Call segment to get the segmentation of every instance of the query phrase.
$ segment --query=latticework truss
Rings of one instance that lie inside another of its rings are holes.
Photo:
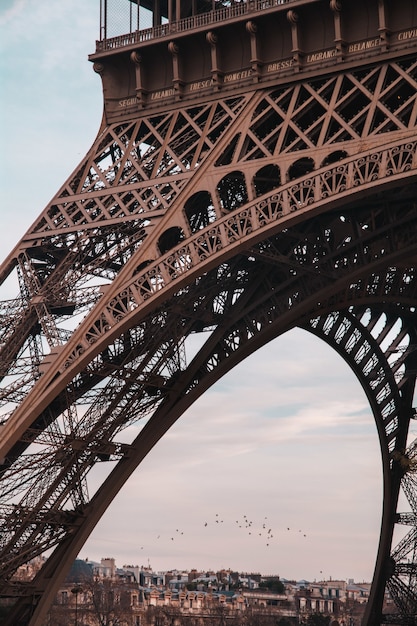
[[[417,229],[415,190],[417,175],[417,60],[401,60],[197,104],[182,106],[103,128],[90,152],[0,268],[1,281],[15,275],[20,295],[2,302],[0,337],[2,442],[0,572],[2,595],[20,598],[10,619],[20,619],[47,597],[51,576],[71,561],[115,494],[150,449],[191,403],[233,366],[262,345],[296,325],[306,327],[332,345],[352,367],[366,390],[378,428],[384,465],[386,506],[380,550],[382,560],[390,553],[394,522],[416,521],[414,473],[400,470],[405,458],[412,460],[414,452],[405,452],[416,375]],[[415,548],[415,534],[410,533],[407,547],[400,547],[390,555],[395,565],[389,588],[402,615],[414,610],[415,576],[403,561]],[[13,578],[17,568],[35,556],[53,548],[52,556],[29,588]],[[414,517],[397,516],[396,503],[401,483],[408,493]],[[386,584],[384,566],[376,565],[377,606]],[[190,337],[204,331],[199,352],[190,360]],[[135,435],[128,444],[119,434],[134,425]],[[101,485],[92,484],[92,469],[100,467]],[[404,576],[413,584],[404,592]]]
[[[417,619],[417,491],[417,442],[413,441],[406,450],[397,452],[396,459],[403,473],[402,487],[410,506],[410,512],[398,515],[398,523],[410,528],[391,554],[391,575],[387,581],[387,588],[399,612],[393,615],[387,615],[386,623],[392,623],[410,625],[415,624]]]

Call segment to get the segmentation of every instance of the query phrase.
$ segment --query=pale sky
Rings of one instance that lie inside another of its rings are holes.
[[[212,569],[225,568],[313,580],[321,578],[371,580],[379,535],[382,489],[381,462],[375,425],[362,389],[344,362],[320,341],[302,331],[293,331],[263,348],[228,375],[194,405],[156,446],[120,493],[81,552],[79,558],[115,557],[117,564],[150,565],[155,569]],[[102,113],[101,81],[86,58],[94,50],[99,31],[99,0],[2,0],[0,7],[1,161],[1,257],[5,257],[87,152],[97,133]]]

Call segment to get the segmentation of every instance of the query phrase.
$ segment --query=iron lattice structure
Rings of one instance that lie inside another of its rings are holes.
[[[17,298],[1,302],[1,541],[1,596],[13,600],[6,624],[40,624],[60,581],[110,502],[152,447],[192,403],[230,369],[267,342],[296,326],[305,328],[333,347],[355,372],[368,397],[378,429],[384,476],[384,500],[379,550],[365,624],[415,624],[417,612],[417,446],[408,439],[417,371],[417,60],[415,40],[393,54],[383,41],[385,55],[349,59],[339,37],[334,64],[303,68],[294,11],[276,2],[267,9],[285,17],[293,39],[291,75],[263,81],[260,61],[252,59],[251,84],[218,85],[221,53],[214,33],[206,33],[212,64],[209,90],[189,98],[176,78],[178,46],[171,41],[167,49],[173,58],[174,88],[153,101],[137,81],[134,110],[118,116],[105,88],[106,116],[91,150],[1,266],[1,282],[15,275],[20,290]],[[136,40],[99,42],[93,59],[105,85],[115,56],[127,44],[127,62],[137,74],[140,63]],[[49,549],[52,554],[30,585],[13,578],[18,567]],[[299,11],[326,8],[337,27],[344,10],[336,3],[295,1]],[[90,476],[97,463],[110,466],[99,487],[92,490]],[[133,441],[121,444],[120,433],[134,423],[144,424]],[[396,608],[390,616],[381,614],[385,590],[389,592]],[[375,1],[380,21],[388,6],[394,24],[393,4]],[[190,340],[198,332],[201,338],[199,351],[190,359]],[[400,490],[406,495],[411,511],[397,511]],[[245,26],[253,53],[256,30],[253,20]],[[392,546],[396,526],[408,527],[398,546]],[[411,3],[396,4],[408,23]],[[235,27],[233,6],[221,19]],[[262,17],[262,8],[255,5],[254,16]]]

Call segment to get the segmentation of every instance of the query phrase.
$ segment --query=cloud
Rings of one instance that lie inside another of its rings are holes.
[[[7,0],[3,0],[3,5],[0,9],[0,26],[5,25],[22,16],[28,3],[27,0],[12,0],[11,2],[7,2]],[[9,4],[11,6],[6,6]]]
[[[92,143],[100,125],[102,112],[102,98],[100,81],[87,58],[88,53],[93,51],[99,24],[99,11],[97,3],[86,3],[79,0],[52,3],[41,0],[35,2],[15,2],[2,16],[0,44],[0,76],[2,91],[0,124],[4,149],[2,154],[1,183],[1,211],[3,228],[0,234],[0,245],[4,257],[13,244],[17,242],[76,167]],[[3,21],[7,14],[7,24]]]

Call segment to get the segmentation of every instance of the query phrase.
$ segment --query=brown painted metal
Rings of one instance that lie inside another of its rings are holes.
[[[412,624],[417,610],[417,565],[416,561],[417,497],[411,473],[416,447],[406,448],[417,369],[417,204],[417,19],[413,0],[245,2],[207,9],[205,2],[154,5],[154,27],[99,41],[91,59],[102,78],[105,107],[104,123],[90,151],[0,267],[1,282],[15,272],[21,289],[18,299],[2,302],[1,362],[3,426],[0,447],[2,497],[1,596],[18,598],[6,624],[40,624],[63,576],[114,496],[151,448],[188,406],[233,366],[274,337],[297,325],[307,328],[334,347],[355,371],[367,394],[379,433],[384,477],[384,502],[380,542],[372,591],[364,626],[387,623]],[[15,569],[34,556],[55,547],[44,568],[29,586],[20,587],[12,580]],[[115,468],[93,496],[88,495],[89,472],[98,462],[115,461]],[[142,418],[149,421],[131,445],[118,443],[118,432]],[[210,335],[195,358],[187,363],[187,338],[203,329]],[[395,617],[381,615],[384,590],[391,592],[400,613]],[[411,530],[398,548],[391,546],[395,524],[408,524]],[[400,489],[404,489],[412,511],[404,515],[396,510]],[[102,14],[102,32],[109,33],[108,14]],[[167,24],[160,23],[165,12],[174,18]]]

